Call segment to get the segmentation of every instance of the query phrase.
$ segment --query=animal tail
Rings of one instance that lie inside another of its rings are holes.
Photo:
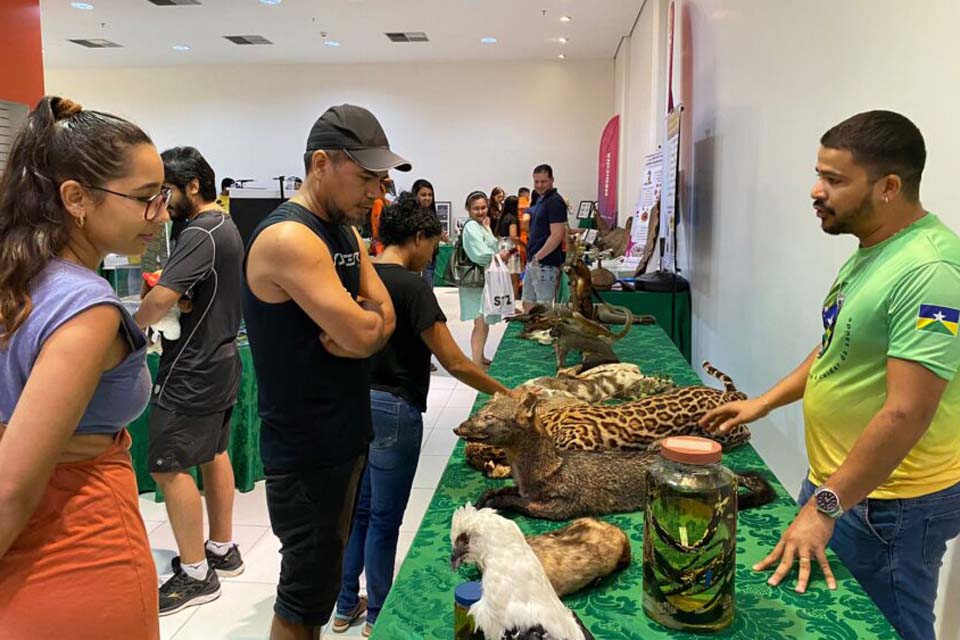
[[[615,335],[618,339],[625,337],[632,327],[634,317],[629,308],[623,306],[607,305],[610,310],[621,310],[625,316],[623,330]]]
[[[714,367],[709,361],[703,361],[702,366],[706,373],[722,382],[725,388],[728,393],[738,393],[738,391],[733,380],[730,376]]]
[[[743,487],[747,491],[738,494],[737,499],[738,510],[742,511],[763,506],[771,503],[777,499],[775,490],[765,476],[758,472],[751,471],[736,472],[739,487]]]

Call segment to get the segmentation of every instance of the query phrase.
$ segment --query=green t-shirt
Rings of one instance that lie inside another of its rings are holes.
[[[804,396],[804,410],[811,481],[820,486],[841,466],[871,419],[880,411],[886,401],[886,366],[888,357],[917,362],[949,382],[928,431],[891,475],[870,497],[884,499],[909,498],[936,492],[960,482],[960,384],[955,376],[960,366],[960,340],[957,336],[960,319],[960,238],[933,215],[929,214],[882,243],[857,250],[841,269],[822,307],[824,331],[820,354],[811,367]]]

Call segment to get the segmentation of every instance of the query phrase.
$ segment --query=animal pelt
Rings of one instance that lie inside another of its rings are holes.
[[[538,305],[525,314],[519,314],[508,319],[508,321],[521,321],[524,327],[520,334],[520,338],[529,338],[531,333],[551,329],[561,322],[566,322],[585,335],[601,338],[611,344],[623,337],[629,332],[629,326],[625,326],[619,333],[614,333],[603,324],[587,318],[575,311],[571,311],[563,307],[558,307],[548,310],[542,305]],[[632,314],[628,309],[621,307],[614,307],[618,310],[623,309],[623,318],[632,322],[633,318]],[[618,323],[628,325],[627,321]]]
[[[663,376],[645,376],[636,364],[628,363],[612,363],[598,366],[584,371],[582,363],[571,368],[559,370],[556,377],[541,377],[529,380],[518,386],[517,390],[529,390],[538,392],[542,400],[549,397],[567,396],[589,404],[597,404],[608,400],[640,398],[674,389],[673,381]]]
[[[563,267],[563,271],[569,279],[570,289],[570,300],[571,308],[588,318],[593,319],[594,315],[593,299],[595,295],[590,272],[586,265],[582,260],[583,246],[576,238],[570,237],[568,244],[568,253]]]
[[[593,518],[581,518],[562,528],[551,532],[526,538],[543,567],[558,596],[562,596],[579,591],[598,582],[613,573],[629,566],[631,559],[630,541],[626,534],[616,526]]]
[[[492,479],[500,479],[509,478],[511,471],[504,451],[479,442],[468,442],[465,448],[465,457],[469,464]],[[565,394],[548,395],[540,401],[537,410],[546,412],[559,410],[567,407],[580,405],[587,406],[585,402]],[[496,401],[495,397],[489,401],[485,407]]]
[[[477,509],[468,504],[454,511],[451,526],[451,565],[455,570],[462,564],[476,564],[482,573],[483,596],[469,609],[477,627],[487,639],[545,640],[595,640],[577,616],[560,601],[542,565],[516,523],[501,516],[491,509]]]
[[[593,286],[592,276],[590,271],[582,260],[583,246],[573,237],[570,241],[570,249],[563,267],[564,273],[568,276],[570,283],[570,304],[572,309],[589,319],[609,324],[633,324],[633,315],[624,307],[610,305],[604,302]],[[651,316],[642,316],[639,324],[653,324],[657,321]]]
[[[727,450],[748,442],[752,434],[747,424],[736,425],[723,435],[705,432],[699,425],[700,419],[709,411],[726,403],[746,399],[745,395],[738,391],[732,379],[705,361],[704,370],[724,383],[723,391],[704,386],[675,388],[665,379],[644,377],[630,393],[638,395],[638,400],[614,406],[581,405],[557,406],[537,410],[540,420],[559,448],[567,449],[596,450],[615,449],[648,450],[655,449],[663,438],[681,435],[693,435],[715,439]],[[504,452],[485,443],[468,443],[466,448],[468,464],[494,478],[510,477],[510,469]],[[466,421],[473,421],[488,413],[504,416],[518,412],[519,400],[513,396],[497,395]],[[579,373],[579,377],[589,377],[592,372]]]
[[[565,520],[578,517],[640,511],[644,506],[646,474],[650,464],[659,454],[648,451],[591,451],[558,449],[551,435],[544,430],[536,411],[537,395],[525,392],[519,400],[519,408],[515,414],[490,412],[462,423],[455,431],[460,437],[502,448],[506,453],[516,485],[488,491],[479,498],[478,506],[516,511],[532,517],[553,520]],[[738,473],[738,482],[748,491],[738,494],[738,509],[743,510],[764,505],[774,500],[776,495],[766,478],[755,472]]]
[[[603,365],[583,371],[583,364],[559,371],[556,378],[543,377],[530,380],[518,386],[516,390],[531,390],[537,392],[541,398],[537,410],[545,413],[575,406],[595,405],[610,400],[643,398],[672,390],[676,386],[668,376],[645,376],[637,365],[630,363],[616,363]],[[491,478],[506,478],[511,475],[504,451],[479,443],[468,443],[466,447],[466,458],[469,464]],[[502,401],[492,398],[478,413],[489,411],[492,405]]]
[[[632,216],[628,218],[624,228],[610,228],[598,213],[596,219],[598,234],[598,238],[595,244],[599,248],[603,250],[609,250],[614,258],[625,255],[630,240],[633,220]]]
[[[554,346],[557,369],[565,368],[567,356],[570,351],[576,351],[581,354],[584,368],[588,369],[604,364],[619,362],[619,358],[613,350],[607,338],[583,333],[577,325],[570,321],[564,320],[555,325],[550,331],[550,335],[555,339]]]

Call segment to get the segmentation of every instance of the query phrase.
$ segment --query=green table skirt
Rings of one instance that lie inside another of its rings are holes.
[[[766,585],[769,574],[754,573],[750,567],[773,549],[781,534],[799,511],[791,496],[797,488],[792,486],[789,492],[776,481],[752,446],[746,445],[725,456],[725,464],[734,469],[764,471],[774,483],[779,497],[773,504],[739,515],[735,621],[730,628],[711,637],[742,640],[883,640],[897,638],[887,621],[838,559],[831,555],[831,562],[840,584],[838,591],[828,591],[820,575],[804,596],[794,592],[795,573],[780,589]],[[474,501],[488,488],[502,486],[506,481],[488,480],[465,463],[462,441],[452,454],[436,492],[374,628],[373,640],[450,640],[453,628],[454,590],[457,584],[479,576],[473,568],[450,569],[450,520],[455,509],[468,501]],[[599,640],[628,640],[699,637],[665,629],[650,621],[642,612],[642,564],[643,513],[608,516],[603,519],[624,529],[631,541],[633,560],[629,568],[604,580],[600,585],[564,599]],[[700,384],[699,379],[660,327],[635,327],[617,348],[624,361],[637,362],[647,374],[668,373],[681,385]],[[491,367],[491,374],[510,387],[537,376],[553,374],[551,348],[516,338],[519,327],[512,325],[507,331]],[[558,528],[561,524],[512,515],[525,533],[541,533]],[[487,400],[481,394],[474,409]]]
[[[691,362],[691,296],[690,291],[671,293],[607,291],[600,294],[604,301],[610,304],[626,307],[633,313],[639,315],[645,314],[654,316],[659,326],[666,332],[688,363]]]
[[[243,492],[252,491],[255,482],[263,479],[264,475],[259,453],[259,443],[260,421],[257,402],[257,386],[252,357],[248,343],[241,343],[238,348],[243,369],[237,402],[233,410],[231,426],[231,434],[228,451],[234,469],[236,488]],[[149,472],[148,455],[150,406],[128,427],[133,441],[131,452],[140,493],[155,491],[156,486]],[[159,361],[158,355],[152,355],[147,358],[151,375],[155,380]]]

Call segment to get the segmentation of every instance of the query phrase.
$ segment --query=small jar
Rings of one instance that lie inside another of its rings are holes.
[[[736,566],[737,482],[735,474],[721,464],[721,447],[716,441],[695,437],[672,437],[661,443],[661,456],[650,465],[646,480],[643,577],[643,609],[649,618],[669,628],[691,632],[720,631],[733,622]]]
[[[455,588],[454,635],[454,640],[485,640],[482,632],[475,629],[475,622],[469,611],[472,606],[482,598],[482,587],[481,582],[464,582]]]

